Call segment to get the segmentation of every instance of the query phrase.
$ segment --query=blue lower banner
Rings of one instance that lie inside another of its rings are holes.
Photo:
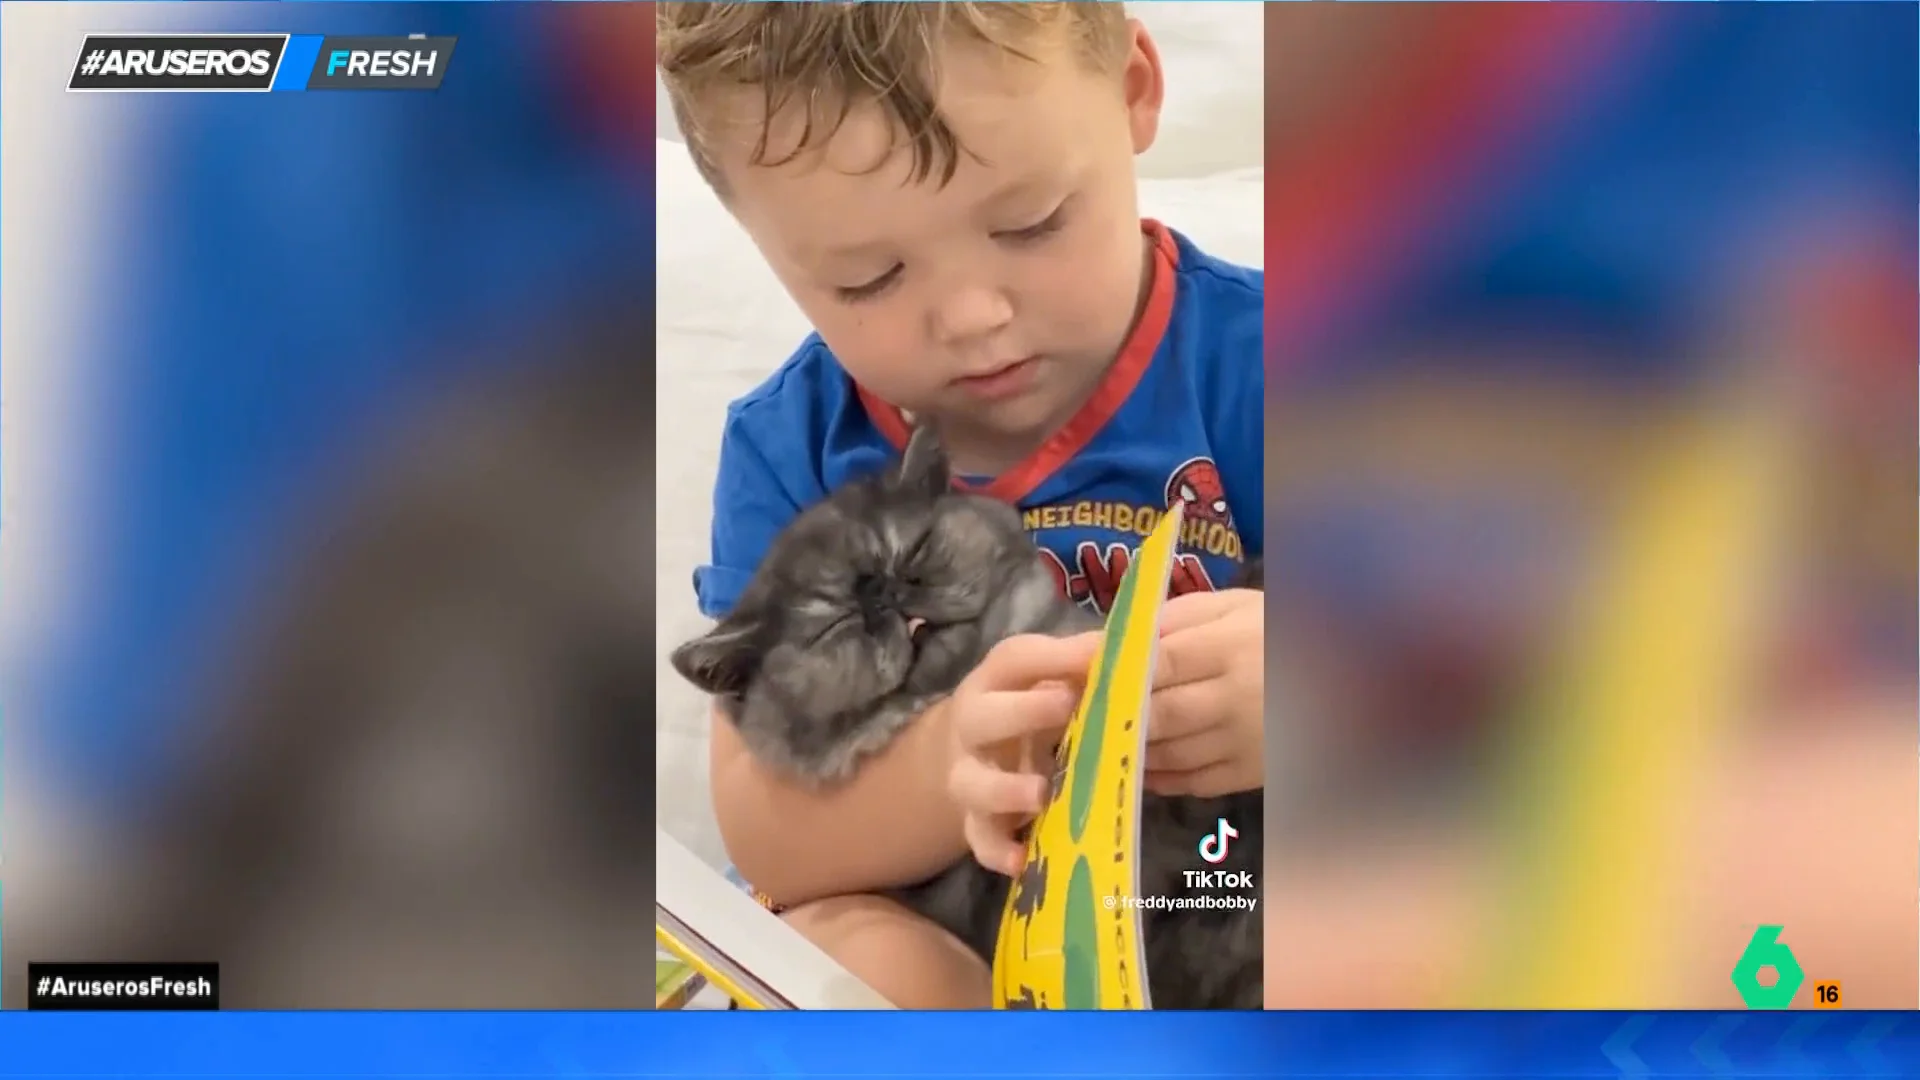
[[[482,1075],[523,1077],[928,1075],[949,1077],[1080,1076],[1144,1077],[1369,1076],[1689,1077],[1782,1076],[1858,1077],[1920,1074],[1920,1013],[1827,1012],[1675,1013],[955,1013],[681,1012],[662,1013],[206,1013],[142,1014],[0,1013],[0,1076],[370,1076]]]

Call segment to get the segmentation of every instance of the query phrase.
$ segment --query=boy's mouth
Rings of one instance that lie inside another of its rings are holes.
[[[996,400],[1019,395],[1030,386],[1040,357],[1034,356],[1001,365],[976,375],[965,376],[954,380],[954,385],[975,396],[989,400]]]

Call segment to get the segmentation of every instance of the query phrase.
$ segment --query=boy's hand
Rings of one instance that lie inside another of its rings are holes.
[[[1148,731],[1145,787],[1154,794],[1210,797],[1258,789],[1264,785],[1264,593],[1234,588],[1218,592],[1185,594],[1168,601],[1161,614],[1161,637]]]
[[[966,841],[980,864],[1010,876],[1017,875],[1025,864],[1026,848],[1019,834],[1043,807],[1049,795],[1052,751],[1078,703],[1080,689],[1103,635],[1093,632],[1065,639],[1031,635],[1013,637],[997,644],[955,691],[946,706],[955,748],[947,790],[963,812]]]

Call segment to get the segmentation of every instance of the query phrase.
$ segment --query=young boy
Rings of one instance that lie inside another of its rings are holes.
[[[701,609],[715,618],[730,610],[778,530],[840,483],[886,466],[917,422],[935,426],[964,484],[1018,506],[1066,595],[1104,614],[1136,546],[1173,503],[1186,513],[1150,720],[1149,789],[1208,795],[1260,787],[1263,613],[1258,593],[1226,589],[1243,563],[1263,551],[1262,273],[1215,261],[1169,228],[1140,218],[1133,160],[1154,142],[1165,85],[1153,40],[1117,3],[665,3],[659,6],[658,63],[693,160],[817,330],[766,383],[731,406],[720,453],[711,562],[695,573]],[[717,708],[710,756],[716,816],[734,864],[809,938],[901,1007],[987,1007],[988,967],[951,936],[874,893],[925,879],[968,852],[1003,873],[1018,869],[1017,829],[1040,808],[1046,783],[1009,749],[1063,727],[1095,639],[1004,641],[948,701],[932,709],[843,788],[809,792],[751,759]]]

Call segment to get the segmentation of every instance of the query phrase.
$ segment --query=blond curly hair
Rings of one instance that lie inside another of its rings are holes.
[[[856,106],[877,103],[912,156],[912,179],[950,181],[965,149],[935,104],[942,49],[955,42],[981,43],[1023,60],[1039,62],[1037,45],[1065,42],[1096,71],[1117,70],[1131,42],[1124,4],[1110,0],[1069,0],[1065,2],[911,2],[867,0],[861,2],[759,3],[664,2],[657,6],[657,62],[675,115],[698,172],[724,197],[724,181],[712,151],[711,104],[718,93],[749,87],[761,94],[760,129],[750,160],[755,165],[778,165],[831,138]],[[799,140],[777,159],[768,145],[773,118],[795,103],[806,108]]]

